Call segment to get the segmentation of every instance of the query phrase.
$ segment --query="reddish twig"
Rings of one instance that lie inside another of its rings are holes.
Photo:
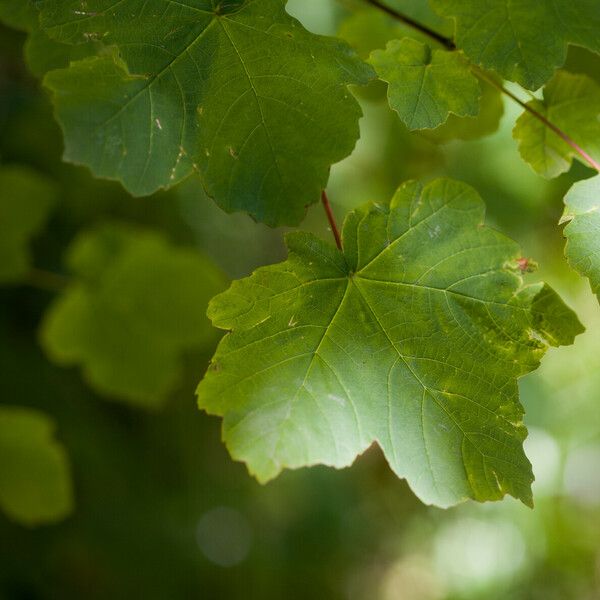
[[[322,201],[330,226],[331,230],[335,239],[336,244],[339,250],[342,250],[342,244],[341,237],[329,200],[327,194],[325,190],[323,190],[322,195]]]
[[[505,95],[513,100],[557,135],[566,143],[594,169],[600,172],[600,163],[593,158],[566,133],[544,116],[492,78],[487,76],[484,71],[473,65],[472,70],[479,78],[484,80],[498,89]],[[364,0],[373,6],[381,10],[393,18],[417,30],[445,46],[449,50],[455,50],[456,46],[452,40],[431,29],[394,9],[387,6],[379,0]]]
[[[522,100],[500,83],[493,78],[488,76],[480,68],[473,67],[473,71],[479,78],[484,80],[498,89],[504,94],[513,100],[557,135],[585,160],[591,167],[600,172],[600,164],[595,160],[565,132],[555,125],[542,114],[537,111],[527,103]]]

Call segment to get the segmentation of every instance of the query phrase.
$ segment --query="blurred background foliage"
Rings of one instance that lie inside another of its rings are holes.
[[[534,465],[536,509],[531,511],[511,499],[492,505],[466,504],[447,511],[422,506],[389,470],[379,451],[373,447],[350,469],[339,472],[321,467],[286,473],[264,488],[251,479],[242,465],[232,462],[220,441],[220,421],[197,412],[193,392],[218,339],[203,317],[208,299],[231,279],[283,258],[282,231],[270,230],[241,215],[227,216],[206,199],[196,179],[145,200],[130,198],[119,185],[93,179],[86,170],[61,163],[62,141],[45,94],[22,60],[25,35],[9,28],[0,28],[0,157],[3,173],[0,204],[16,196],[15,169],[28,173],[27,184],[45,190],[50,198],[32,225],[31,268],[22,284],[0,286],[0,430],[14,406],[22,407],[20,426],[38,427],[40,443],[51,449],[53,467],[41,462],[41,471],[71,469],[73,482],[56,491],[57,516],[75,502],[72,514],[61,522],[34,528],[16,523],[1,493],[0,533],[0,599],[324,598],[353,600],[600,599],[600,337],[600,309],[587,284],[569,269],[563,257],[564,241],[558,224],[564,194],[573,182],[591,174],[580,163],[551,183],[540,178],[520,159],[511,131],[520,110],[498,102],[485,127],[493,129],[504,107],[498,131],[482,139],[441,144],[433,136],[408,132],[387,106],[383,84],[355,91],[363,106],[362,136],[353,156],[334,168],[329,191],[339,218],[359,203],[387,199],[402,180],[447,175],[473,184],[488,204],[488,222],[516,239],[541,268],[531,279],[545,278],[576,308],[588,331],[571,347],[551,351],[540,370],[520,382],[530,435],[526,448]],[[363,55],[403,31],[355,1],[290,0],[289,8],[311,31],[344,35]],[[136,347],[127,348],[114,366],[82,349],[90,335],[83,312],[128,280],[117,315],[94,306],[103,315],[102,330],[113,329],[117,347],[121,324],[133,313],[163,326],[163,338],[143,339],[157,365],[136,364]],[[600,60],[582,49],[571,49],[566,69],[600,79]],[[87,300],[70,301],[79,325],[54,335],[57,307],[84,289]],[[135,278],[147,264],[176,262],[181,289],[157,275]],[[304,227],[326,237],[330,235],[319,206],[310,209]],[[141,380],[135,389],[106,385],[120,368],[123,381]],[[113,288],[99,289],[95,276],[109,270]],[[414,5],[420,18],[429,19],[420,3],[395,1],[406,9]],[[67,349],[77,346],[79,354],[66,356],[57,335]],[[10,456],[5,435],[0,462]],[[42,348],[67,368],[53,365]],[[163,374],[166,347],[171,366]],[[191,320],[190,330],[172,332]],[[1,229],[0,251],[8,235]]]

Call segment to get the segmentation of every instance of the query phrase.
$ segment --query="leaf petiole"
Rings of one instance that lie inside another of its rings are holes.
[[[342,244],[341,237],[329,199],[327,194],[324,189],[322,192],[322,201],[330,226],[331,230],[335,239],[336,245],[341,252],[342,248]]]

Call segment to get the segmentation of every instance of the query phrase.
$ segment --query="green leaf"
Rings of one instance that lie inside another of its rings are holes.
[[[380,78],[389,83],[388,94],[390,105],[397,113],[409,129],[432,129],[446,122],[450,113],[460,116],[476,116],[479,111],[479,101],[481,90],[477,78],[471,73],[468,62],[458,53],[441,50],[433,50],[427,45],[410,38],[395,40],[388,43],[384,51],[379,50],[372,53],[370,60]]]
[[[71,61],[75,61],[83,59],[95,54],[99,47],[97,43],[84,44],[76,46],[60,43],[52,39],[36,24],[36,27],[31,31],[25,46],[25,54],[27,65],[32,73],[38,77],[42,77],[48,72],[52,70],[67,67]]]
[[[600,175],[577,183],[571,189],[565,198],[566,208],[560,223],[568,223],[564,230],[567,241],[565,252],[567,258],[572,267],[585,277],[589,278],[592,290],[600,301]]]
[[[600,12],[597,0],[554,0],[550,3],[536,0],[431,0],[432,7],[441,15],[454,18],[456,23],[456,43],[473,62],[487,69],[494,70],[505,78],[518,83],[531,90],[537,89],[551,77],[555,69],[564,64],[567,54],[567,44],[575,44],[600,53]]]
[[[0,0],[0,22],[10,27],[24,31],[30,31],[33,22],[37,19],[37,13],[29,0]]]
[[[543,100],[533,100],[527,105],[541,114],[568,135],[594,159],[600,161],[600,86],[593,80],[585,75],[576,75],[560,70],[545,87]],[[579,154],[567,143],[532,114],[526,111],[518,119],[512,134],[519,143],[519,150],[522,158],[539,174],[549,179],[569,170],[574,157],[582,160]]]
[[[423,131],[422,135],[431,141],[442,144],[456,139],[465,140],[475,140],[492,134],[497,131],[504,112],[504,105],[501,92],[495,87],[485,81],[480,81],[481,89],[480,110],[478,115],[474,117],[460,117],[451,113],[447,121],[442,125],[432,130]]]
[[[23,280],[29,272],[31,265],[29,242],[42,228],[56,200],[56,189],[51,181],[29,168],[21,166],[1,166],[0,171],[0,284],[17,283]]]
[[[223,437],[233,457],[247,462],[249,470],[264,483],[284,469],[321,463],[338,467],[347,466],[376,440],[394,471],[408,482],[422,501],[446,507],[465,499],[496,500],[508,493],[531,505],[532,470],[521,445],[526,435],[516,379],[536,368],[548,345],[570,344],[583,327],[552,290],[542,284],[522,288],[517,244],[482,224],[485,207],[474,190],[465,184],[439,179],[425,187],[413,182],[403,185],[389,205],[371,204],[350,214],[343,228],[344,253],[308,233],[288,234],[289,258],[282,264],[262,268],[210,302],[209,315],[217,327],[231,331],[222,340],[198,392],[200,408],[223,417]]]
[[[0,505],[9,517],[23,524],[31,526],[59,521],[69,514],[73,507],[73,496],[69,465],[64,447],[54,439],[54,425],[51,419],[44,414],[35,410],[3,406],[0,409]]]
[[[93,43],[74,46],[58,42],[49,38],[39,25],[39,14],[35,7],[30,0],[0,0],[0,21],[9,26],[29,33],[25,48],[25,56],[28,67],[33,74],[40,77],[51,70],[66,67],[71,61],[83,59],[95,53],[99,49],[97,44]]]
[[[65,132],[66,160],[89,166],[97,176],[120,180],[132,194],[143,195],[171,186],[198,171],[208,192],[225,211],[245,211],[271,226],[301,222],[307,205],[316,202],[328,179],[329,167],[351,153],[359,134],[358,123],[361,111],[346,85],[367,83],[373,72],[343,42],[311,34],[285,12],[285,0],[221,2],[215,9],[211,0],[197,0],[193,5],[155,0],[125,0],[115,5],[112,0],[88,0],[83,11],[80,0],[41,0],[41,21],[48,34],[61,42],[82,43],[92,37],[118,50],[72,64],[68,69],[51,72],[44,81],[53,93],[57,117]]]
[[[338,33],[339,37],[347,41],[364,60],[368,59],[372,51],[378,48],[384,48],[387,43],[406,34],[404,28],[398,25],[387,15],[380,11],[372,9],[364,9],[353,13],[341,23]]]
[[[80,364],[90,385],[100,392],[136,405],[152,408],[160,406],[168,395],[180,382],[182,371],[182,353],[189,349],[208,347],[215,341],[215,334],[205,314],[209,299],[224,288],[223,276],[210,262],[191,250],[174,248],[156,233],[107,225],[95,232],[81,235],[69,252],[68,262],[75,279],[47,313],[42,328],[42,342],[50,358],[63,366]]]

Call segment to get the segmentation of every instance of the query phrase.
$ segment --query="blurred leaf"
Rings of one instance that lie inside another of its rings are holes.
[[[551,6],[538,0],[522,0],[518,3],[507,0],[431,0],[432,7],[441,15],[454,18],[456,23],[456,43],[474,63],[497,72],[505,78],[518,83],[531,90],[537,89],[551,77],[556,67],[563,66],[567,55],[567,44],[574,44],[585,47],[596,52],[600,52],[600,12],[597,0],[553,0]]]
[[[32,169],[22,166],[1,166],[0,171],[0,284],[17,283],[26,278],[31,267],[30,262],[29,242],[42,228],[56,200],[56,188],[52,182]]]
[[[0,21],[10,27],[24,31],[29,31],[37,17],[37,12],[29,0],[0,0]]]
[[[587,327],[586,333],[578,337],[573,347],[569,348],[567,356],[560,352],[550,353],[543,362],[541,368],[531,376],[523,379],[521,392],[528,413],[528,424],[542,428],[555,436],[559,444],[565,448],[581,446],[600,441],[600,413],[597,400],[600,389],[600,339],[597,333],[600,322],[600,312],[597,300],[593,295],[589,303],[587,293],[579,297],[580,303],[584,298],[586,306],[580,310]],[[600,508],[600,496],[598,502]]]
[[[200,172],[209,195],[228,212],[243,210],[269,225],[296,224],[304,217],[306,206],[318,201],[320,190],[326,185],[330,166],[350,154],[358,138],[359,107],[345,86],[367,83],[373,73],[343,42],[310,34],[284,11],[284,0],[222,2],[217,8],[208,0],[190,6],[173,3],[165,7],[162,1],[127,0],[115,6],[105,0],[88,0],[82,12],[80,0],[42,0],[42,26],[53,37],[62,42],[82,43],[92,36],[118,48],[118,52],[72,63],[68,69],[51,72],[45,80],[54,96],[58,119],[65,133],[66,160],[89,166],[97,176],[120,180],[132,194],[143,195],[174,185],[194,172]]]
[[[600,86],[590,78],[584,75],[576,75],[560,70],[545,87],[543,100],[533,100],[527,104],[567,134],[596,160],[600,161]],[[548,178],[553,178],[570,169],[573,157],[582,160],[578,153],[569,145],[533,115],[526,111],[518,118],[513,134],[519,143],[519,150],[522,157],[538,174]]]
[[[568,223],[564,230],[567,240],[565,253],[571,266],[584,276],[589,278],[592,290],[600,300],[600,175],[593,178],[576,183],[571,189],[565,198],[566,209],[560,223]]]
[[[53,437],[54,423],[45,415],[37,410],[0,406],[0,504],[9,517],[21,523],[30,526],[53,522],[63,519],[71,512],[73,503],[70,471],[65,450]]]
[[[329,187],[330,197],[340,208],[340,219],[350,210],[363,204],[366,198],[376,202],[387,202],[402,182],[411,179],[429,178],[443,168],[444,162],[443,149],[427,140],[421,133],[410,132],[390,107],[385,96],[385,87],[380,102],[362,102],[365,115],[363,133],[355,151],[351,157],[333,168]],[[321,228],[315,228],[312,232],[321,231],[328,240],[331,234],[323,225],[322,207],[314,207],[309,215]]]
[[[442,125],[432,130],[423,131],[422,134],[428,139],[437,143],[444,143],[455,139],[466,140],[473,140],[490,135],[497,131],[504,112],[504,105],[501,92],[495,87],[485,81],[481,81],[481,94],[479,115],[472,117],[460,117],[454,114],[450,114],[446,122]]]
[[[69,252],[68,263],[74,275],[74,281],[57,300],[46,315],[41,331],[44,348],[52,360],[64,366],[80,364],[90,385],[101,392],[130,403],[149,408],[161,406],[167,395],[180,383],[183,351],[203,347],[214,343],[215,333],[205,315],[209,299],[224,287],[224,278],[211,262],[191,250],[172,247],[159,234],[113,225],[80,236]]]
[[[388,98],[391,106],[409,129],[432,129],[446,122],[450,113],[460,116],[476,116],[479,111],[479,102],[481,90],[478,80],[472,73],[467,62],[459,53],[442,50],[433,50],[427,45],[410,38],[394,40],[387,44],[386,49],[373,52],[370,59],[379,77],[388,83]]]
[[[282,470],[320,463],[343,468],[377,440],[394,471],[406,480],[424,502],[446,507],[466,499],[500,500],[507,492],[530,506],[533,475],[521,444],[526,436],[516,379],[536,368],[549,345],[570,344],[582,328],[578,320],[550,288],[542,284],[521,288],[518,245],[501,234],[483,226],[484,205],[473,188],[450,180],[438,180],[423,188],[415,182],[403,185],[389,206],[371,204],[350,214],[344,225],[344,253],[304,232],[288,236],[289,257],[286,262],[259,270],[210,302],[209,314],[216,326],[231,331],[221,343],[198,391],[200,408],[224,417],[223,436],[233,457],[244,461],[261,482],[270,480]]]
[[[354,12],[340,24],[338,36],[347,41],[358,53],[362,58],[367,59],[373,50],[380,48],[384,48],[389,41],[402,37],[405,33],[405,28],[398,24],[387,15],[380,11],[373,9],[365,9]]]

